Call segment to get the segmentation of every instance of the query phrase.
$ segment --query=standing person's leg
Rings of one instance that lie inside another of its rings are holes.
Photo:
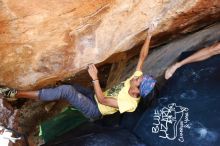
[[[202,49],[203,50],[200,50],[192,55],[181,61],[176,63],[168,68],[165,73],[165,79],[169,79],[174,73],[177,69],[186,64],[190,64],[189,63],[201,61],[207,59],[212,56],[215,55],[220,54],[220,43],[216,44],[210,47]]]

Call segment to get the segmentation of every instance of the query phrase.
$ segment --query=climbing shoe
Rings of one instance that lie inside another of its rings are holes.
[[[6,87],[0,87],[0,93],[5,99],[9,101],[13,101],[17,100],[15,97],[16,93],[17,95],[17,90],[12,88]]]

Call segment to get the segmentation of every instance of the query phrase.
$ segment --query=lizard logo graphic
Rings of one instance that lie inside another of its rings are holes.
[[[152,133],[158,133],[160,138],[162,138],[170,140],[175,140],[178,136],[178,140],[181,142],[185,141],[184,140],[183,133],[183,129],[186,128],[190,128],[189,123],[188,125],[189,119],[189,115],[188,113],[189,109],[185,107],[181,106],[177,106],[176,103],[172,103],[165,107],[164,107],[160,110],[155,110],[153,118],[154,122],[153,121]]]

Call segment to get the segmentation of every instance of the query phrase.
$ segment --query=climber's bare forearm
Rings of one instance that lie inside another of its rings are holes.
[[[142,71],[142,69],[145,59],[147,56],[148,55],[150,42],[151,36],[149,33],[145,41],[143,46],[142,47],[139,57],[138,63],[136,69],[137,70]]]
[[[98,80],[96,80],[93,84],[96,96],[98,100],[98,102],[104,105],[109,106],[116,108],[118,108],[117,100],[113,98],[106,98],[103,93]]]
[[[97,96],[98,102],[104,105],[105,105],[117,108],[118,107],[117,100],[113,98],[106,98],[103,93],[101,88],[100,85],[98,78],[98,71],[95,65],[93,64],[92,64],[88,66],[88,72],[93,81],[93,84],[96,96]]]

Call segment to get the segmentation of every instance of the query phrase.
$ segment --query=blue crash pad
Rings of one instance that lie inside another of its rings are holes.
[[[147,144],[150,146],[220,146],[220,94],[220,54],[204,61],[189,64],[184,66],[177,70],[171,79],[167,81],[166,85],[162,90],[159,96],[155,105],[144,113],[136,126],[133,131],[133,132]]]

